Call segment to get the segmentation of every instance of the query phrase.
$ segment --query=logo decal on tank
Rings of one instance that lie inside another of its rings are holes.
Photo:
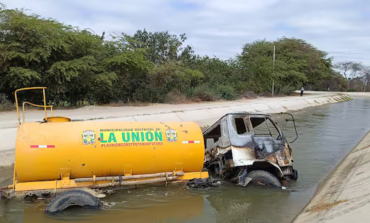
[[[97,139],[100,143],[100,147],[113,147],[146,146],[158,146],[163,145],[163,141],[162,130],[159,128],[152,128],[133,128],[111,129],[100,129],[100,133],[98,133],[99,137]]]
[[[96,136],[95,131],[89,130],[85,130],[87,131],[82,132],[82,137],[84,146],[85,145],[92,145],[94,144],[96,140]]]
[[[177,131],[169,128],[169,129],[166,130],[167,141],[170,142],[177,142]]]

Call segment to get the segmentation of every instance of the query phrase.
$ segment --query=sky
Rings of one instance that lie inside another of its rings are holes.
[[[172,34],[179,34],[186,33],[188,38],[186,44],[192,45],[195,49],[195,53],[202,55],[216,56],[223,59],[233,58],[240,53],[244,44],[259,40],[275,40],[284,36],[304,39],[321,50],[328,52],[335,62],[344,61],[355,61],[370,66],[370,0],[223,0],[104,0],[0,0],[9,8],[22,8],[29,9],[28,13],[34,13],[47,18],[52,18],[64,23],[82,28],[89,28],[99,35],[103,32],[119,34],[123,32],[127,34],[133,34],[139,29],[145,29],[149,31],[168,31]]]

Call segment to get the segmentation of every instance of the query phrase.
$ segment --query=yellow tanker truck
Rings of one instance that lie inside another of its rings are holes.
[[[186,182],[191,187],[215,185],[209,174],[245,187],[250,183],[281,187],[281,182],[290,179],[296,180],[298,175],[292,164],[292,151],[289,144],[275,122],[267,115],[239,112],[227,114],[203,133],[198,125],[192,122],[122,122],[72,121],[68,118],[52,116],[52,106],[46,106],[45,87],[22,88],[15,92],[15,98],[19,125],[17,133],[13,184],[0,190],[1,199],[16,197],[27,199],[40,198],[53,198],[45,210],[52,213],[60,211],[72,205],[77,205],[92,208],[100,208],[100,200],[108,190],[131,187],[147,184],[163,184],[179,182]],[[23,122],[19,113],[17,93],[20,91],[42,89],[44,104],[39,106],[25,101],[22,106]],[[25,104],[44,108],[45,116],[43,121],[32,123],[25,122],[24,110]],[[51,108],[51,116],[47,116],[47,108]]]

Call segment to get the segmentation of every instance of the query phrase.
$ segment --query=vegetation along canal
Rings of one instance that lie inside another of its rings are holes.
[[[39,201],[30,203],[14,199],[6,202],[0,202],[0,222],[116,222],[124,220],[126,222],[290,222],[312,197],[319,182],[327,175],[370,129],[370,100],[357,98],[347,102],[327,105],[295,112],[296,119],[300,135],[298,140],[292,145],[294,152],[294,164],[299,172],[299,179],[285,190],[247,187],[249,188],[241,188],[226,184],[207,190],[189,190],[183,186],[177,185],[153,187],[151,186],[138,189],[123,190],[104,199],[104,210],[95,211],[83,210],[79,208],[69,209],[59,214],[53,215],[48,215],[43,212],[47,202]],[[275,117],[288,139],[294,136],[291,122],[286,123],[282,117]],[[0,186],[10,185],[12,171],[2,169],[0,173]]]

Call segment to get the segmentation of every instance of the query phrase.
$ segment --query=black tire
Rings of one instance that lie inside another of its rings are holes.
[[[101,205],[99,199],[95,197],[91,194],[85,191],[79,190],[70,190],[59,195],[50,202],[47,206],[45,211],[48,213],[55,213],[60,212],[67,208],[71,206],[80,206],[85,208],[94,209],[99,209]]]
[[[298,180],[298,171],[295,169],[293,169],[293,174],[291,178],[293,180]]]
[[[247,174],[247,177],[252,179],[250,183],[251,184],[260,186],[277,187],[281,188],[282,186],[278,178],[269,172],[261,170],[254,170],[256,171],[252,171]]]

